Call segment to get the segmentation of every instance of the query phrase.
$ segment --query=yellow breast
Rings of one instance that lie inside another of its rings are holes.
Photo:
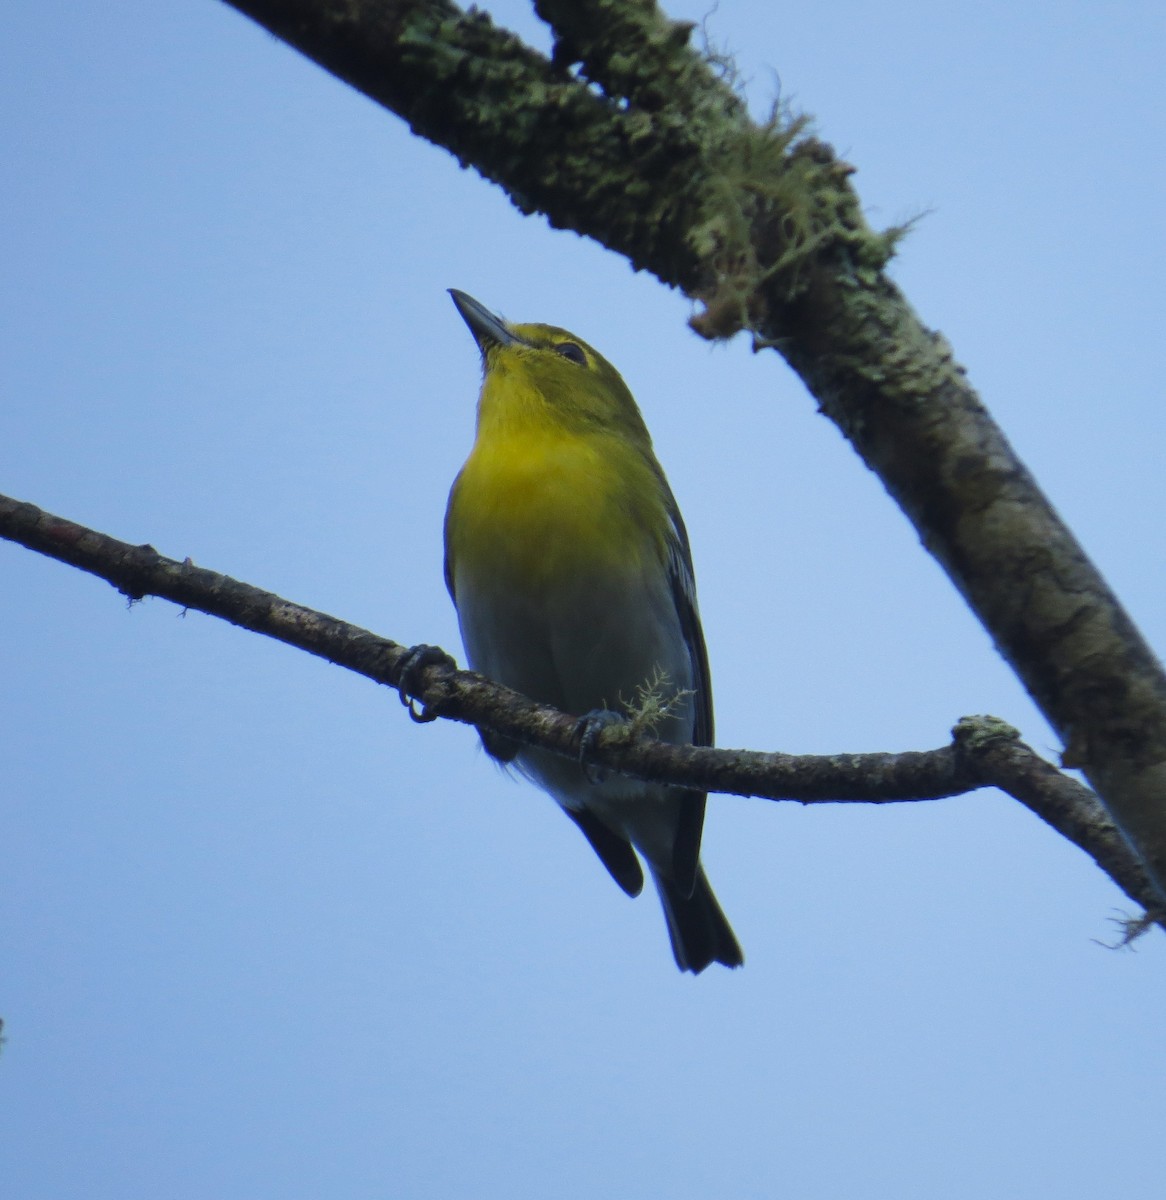
[[[661,555],[667,516],[650,468],[636,455],[606,436],[581,437],[545,425],[511,429],[479,438],[451,493],[447,531],[450,560],[455,572],[487,577],[504,587],[545,588],[589,572],[636,570],[649,555]]]

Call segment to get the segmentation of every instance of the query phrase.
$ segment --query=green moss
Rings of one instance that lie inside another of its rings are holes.
[[[873,287],[906,230],[903,226],[879,234],[868,227],[848,178],[852,168],[834,158],[832,150],[807,134],[807,119],[777,108],[763,125],[743,123],[728,137],[722,126],[711,130],[705,158],[713,165],[705,181],[705,201],[700,219],[693,224],[687,239],[692,252],[710,267],[712,282],[699,296],[705,309],[689,322],[702,337],[724,339],[745,328],[754,331],[756,348],[775,343],[762,334],[775,307],[791,304],[806,292],[819,264],[845,259],[857,286]]]
[[[1002,719],[991,715],[977,715],[962,717],[952,730],[953,737],[970,749],[975,750],[996,741],[1017,741],[1020,737],[1019,731]]]

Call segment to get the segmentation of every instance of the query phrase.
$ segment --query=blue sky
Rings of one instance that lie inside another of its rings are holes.
[[[706,866],[747,954],[744,971],[678,975],[654,898],[628,902],[548,798],[494,769],[465,727],[412,725],[391,694],[299,653],[157,600],[128,608],[109,586],[4,542],[0,547],[3,869],[0,873],[1,1179],[22,1199],[500,1197],[1064,1198],[1152,1194],[1159,1185],[1166,956],[1159,933],[1121,954],[1098,947],[1127,903],[1082,854],[999,794],[879,810],[710,799]],[[518,215],[500,192],[222,4],[10,4],[0,42],[3,262],[0,272],[1,491],[410,642],[461,648],[440,572],[444,497],[471,440],[478,356],[444,289],[458,286],[508,316],[572,328],[619,367],[640,402],[692,538],[722,745],[804,752],[933,747],[965,712],[999,714],[1050,756],[1057,742],[903,517],[777,357],[703,343],[685,329],[689,304],[596,245]],[[706,20],[714,42],[736,54],[759,112],[779,88],[850,161],[873,224],[923,215],[893,270],[927,323],[945,332],[991,409],[1156,647],[1166,645],[1159,515],[1166,430],[1160,392],[1165,20],[1160,4],[722,3]],[[490,11],[543,44],[530,13],[511,2]]]

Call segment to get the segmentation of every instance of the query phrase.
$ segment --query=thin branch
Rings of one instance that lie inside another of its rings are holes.
[[[955,727],[952,744],[932,751],[804,756],[671,745],[612,728],[600,734],[588,761],[634,777],[745,796],[810,803],[921,801],[956,796],[990,784],[1010,793],[1089,854],[1127,895],[1150,912],[1156,912],[1151,882],[1092,792],[1034,755],[1012,728],[991,718],[967,718]],[[451,660],[410,670],[411,648],[211,570],[165,557],[148,545],[134,546],[6,496],[0,496],[0,536],[104,579],[133,601],[154,595],[299,648],[389,687],[402,688],[425,707],[422,712],[481,727],[574,759],[581,754],[577,718],[533,702],[474,673],[456,669]]]
[[[446,0],[229,0],[240,10],[405,120],[416,131],[505,188],[522,212],[544,212],[552,224],[593,237],[704,305],[692,326],[709,338],[751,331],[756,347],[777,348],[903,509],[1065,743],[1065,762],[1082,769],[1140,852],[1166,904],[1166,675],[1123,609],[987,413],[943,337],[924,326],[884,271],[900,229],[876,234],[866,225],[847,165],[781,113],[765,124],[752,123],[721,68],[687,46],[690,25],[669,21],[650,0],[537,0],[537,10],[556,32],[555,54],[548,60],[476,12],[467,14]]]

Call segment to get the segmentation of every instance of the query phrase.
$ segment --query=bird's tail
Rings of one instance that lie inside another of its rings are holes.
[[[741,966],[744,960],[742,951],[701,867],[697,872],[693,893],[689,897],[670,879],[653,869],[653,875],[661,898],[675,960],[681,970],[698,974],[715,961],[730,967]]]

